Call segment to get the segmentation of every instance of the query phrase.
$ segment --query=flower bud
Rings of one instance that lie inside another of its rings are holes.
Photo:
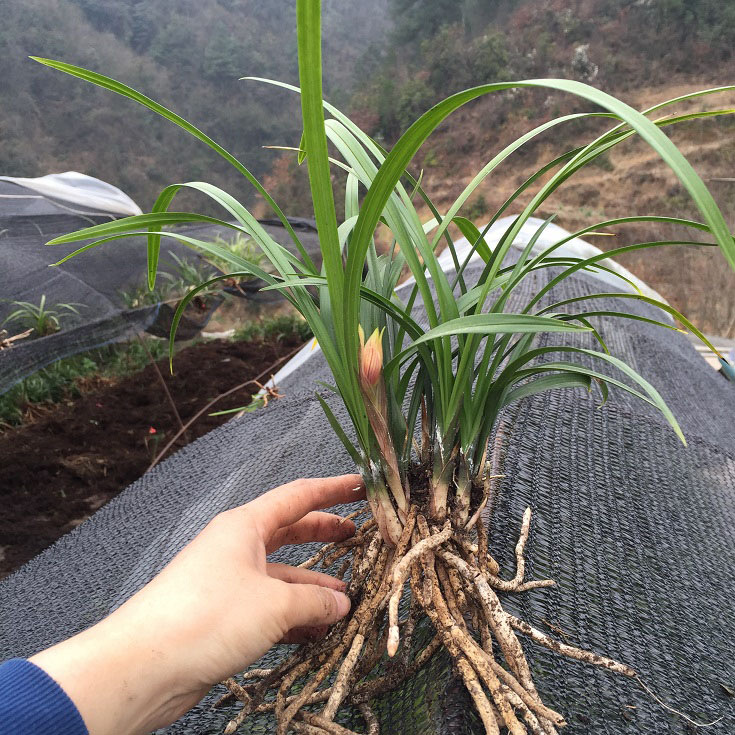
[[[366,343],[363,329],[360,325],[358,329],[360,340],[359,365],[359,374],[361,384],[364,390],[368,390],[376,386],[381,377],[383,364],[382,331],[376,328]]]

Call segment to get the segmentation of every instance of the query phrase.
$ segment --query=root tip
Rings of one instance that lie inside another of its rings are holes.
[[[389,632],[387,644],[387,652],[389,657],[393,657],[397,652],[399,644],[399,630],[398,626],[391,626]]]

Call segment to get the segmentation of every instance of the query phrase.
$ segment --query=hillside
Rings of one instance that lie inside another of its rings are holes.
[[[296,145],[300,134],[298,101],[295,95],[237,79],[247,74],[297,81],[294,0],[180,0],[174,8],[164,0],[0,0],[0,47],[4,64],[0,98],[0,173],[27,177],[73,168],[115,183],[147,209],[161,188],[171,182],[204,179],[220,185],[252,204],[255,200],[245,183],[208,149],[134,103],[32,63],[29,54],[59,58],[112,75],[168,105],[225,145],[260,177],[290,215],[311,216],[305,167],[299,168],[291,155],[264,149],[263,145]],[[585,80],[641,108],[690,90],[735,82],[735,2],[729,0],[373,0],[363,3],[324,0],[325,94],[388,148],[417,116],[443,97],[462,88],[489,81],[555,76]],[[458,111],[418,154],[413,170],[424,171],[424,185],[441,209],[446,208],[471,177],[501,146],[533,127],[560,114],[590,109],[563,95],[528,91],[495,95]],[[566,185],[546,207],[569,230],[621,213],[690,214],[686,200],[676,182],[643,147],[630,142]],[[672,251],[654,259],[646,254],[628,264],[705,329],[724,335],[735,335],[735,300],[719,295],[733,293],[735,278],[714,252]],[[481,223],[535,166],[588,139],[603,127],[575,124],[560,128],[524,148],[483,184],[462,213]],[[730,117],[683,125],[672,134],[705,180],[735,177],[734,127]],[[731,223],[735,225],[735,183],[709,182]],[[671,234],[629,229],[615,237],[615,245]],[[706,98],[707,106],[733,106],[735,94]],[[598,238],[597,245],[608,246],[612,238]],[[269,214],[260,202],[258,214]]]
[[[356,90],[348,106],[351,117],[388,147],[420,113],[448,94],[483,82],[554,76],[582,80],[613,93],[639,109],[699,89],[735,83],[735,63],[731,50],[735,34],[735,2],[650,0],[632,2],[624,0],[496,0],[492,2],[432,0],[422,4],[435,8],[449,22],[438,27],[427,10],[424,25],[417,25],[416,1],[392,0],[393,27],[380,54],[373,59],[372,76]],[[493,95],[459,110],[430,139],[414,160],[414,173],[424,172],[423,185],[441,211],[446,210],[473,176],[500,148],[543,122],[570,112],[593,111],[591,107],[562,94],[527,90]],[[540,211],[547,216],[556,213],[556,223],[572,231],[617,216],[635,214],[695,215],[676,179],[642,143],[633,140],[619,147],[568,182]],[[718,252],[696,248],[675,248],[630,257],[624,262],[705,330],[735,337],[735,277]],[[560,126],[520,149],[481,185],[461,213],[482,224],[530,173],[563,152],[593,139],[611,123],[599,121]],[[669,133],[707,183],[735,230],[735,183],[711,180],[735,177],[735,116],[681,124]],[[308,207],[305,174],[290,157],[282,157],[267,180],[270,190],[302,214]],[[616,238],[598,237],[594,243],[604,249],[650,240],[674,239],[685,233],[630,226],[616,230]],[[735,107],[735,93],[729,92],[668,109],[666,113]],[[416,42],[401,45],[410,35]]]
[[[163,186],[171,182],[203,178],[222,185],[246,199],[250,195],[237,174],[200,143],[134,103],[34,63],[28,55],[60,59],[115,77],[177,111],[225,146],[260,177],[272,164],[275,154],[261,147],[270,144],[297,144],[300,134],[298,99],[292,94],[237,80],[244,75],[259,75],[297,83],[295,3],[291,0],[176,0],[29,0],[0,0],[0,56],[3,62],[0,105],[0,175],[35,176],[73,168],[120,186],[146,209]],[[324,4],[326,87],[333,99],[345,99],[352,86],[355,64],[374,39],[383,37],[387,0],[356,3],[328,0]]]
[[[556,215],[555,222],[572,232],[615,217],[636,214],[654,214],[701,219],[674,175],[644,143],[634,139],[614,149],[595,166],[584,168],[547,201],[540,211],[542,216]],[[735,275],[716,249],[677,247],[620,257],[619,261],[651,285],[706,332],[735,337]],[[425,186],[440,210],[448,208],[476,172],[506,143],[540,123],[542,118],[529,121],[511,116],[484,141],[479,133],[488,112],[481,104],[460,113],[453,126],[441,129],[427,150],[421,152]],[[731,227],[735,230],[735,181],[714,181],[719,178],[735,178],[735,118],[726,117],[682,124],[670,135],[708,185]],[[464,214],[481,223],[494,212],[526,177],[557,155],[594,137],[591,129],[581,132],[563,128],[505,162],[479,189],[466,206]],[[671,227],[647,225],[606,228],[616,237],[587,238],[603,250],[641,242],[681,238],[692,239],[691,231]],[[710,85],[712,80],[694,77],[688,82],[656,85],[621,96],[634,107],[643,108]],[[717,95],[696,106],[710,108],[735,107],[735,93]],[[477,154],[462,149],[474,137]],[[684,112],[695,108],[692,104],[671,109]],[[520,199],[523,205],[537,189]]]

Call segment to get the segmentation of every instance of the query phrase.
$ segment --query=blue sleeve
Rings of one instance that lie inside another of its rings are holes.
[[[88,731],[80,714],[73,702],[59,685],[43,670],[26,660],[17,658],[0,665],[0,735],[36,735],[41,733],[59,735],[88,735]]]

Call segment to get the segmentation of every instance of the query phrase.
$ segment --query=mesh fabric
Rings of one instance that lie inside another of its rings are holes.
[[[733,704],[723,688],[735,682],[732,598],[735,594],[735,439],[733,428],[735,387],[706,366],[681,334],[637,322],[601,318],[599,328],[615,355],[637,368],[659,389],[684,427],[689,443],[685,449],[662,419],[643,404],[615,390],[604,408],[582,390],[562,390],[525,399],[503,415],[498,431],[504,432],[497,467],[504,474],[489,519],[493,551],[507,577],[513,574],[513,550],[524,508],[534,510],[528,553],[528,578],[554,577],[558,586],[504,599],[507,607],[544,631],[550,624],[563,630],[568,642],[615,657],[635,667],[654,691],[690,716],[707,721],[723,716],[707,733],[725,735],[735,731]],[[90,625],[121,604],[152,578],[213,516],[298,476],[323,476],[353,471],[351,461],[333,434],[310,388],[314,379],[328,377],[322,358],[317,354],[283,385],[287,397],[212,431],[148,473],[90,519],[0,584],[0,658],[29,655]],[[542,698],[568,718],[568,735],[687,735],[686,723],[657,705],[630,680],[565,659],[527,641],[524,646]],[[481,730],[464,691],[441,653],[426,670],[378,704],[384,733],[469,735]],[[169,735],[220,733],[232,712],[211,710],[211,703],[223,690],[218,686],[203,702],[165,731]],[[314,551],[314,545],[279,549],[273,560],[297,563]],[[595,287],[589,278],[573,278],[554,292],[557,299]],[[242,727],[245,733],[272,733],[273,721],[261,717]],[[345,427],[348,417],[336,398],[326,398]],[[285,653],[277,646],[257,666],[269,666]],[[642,314],[653,315],[646,305],[633,304]]]

